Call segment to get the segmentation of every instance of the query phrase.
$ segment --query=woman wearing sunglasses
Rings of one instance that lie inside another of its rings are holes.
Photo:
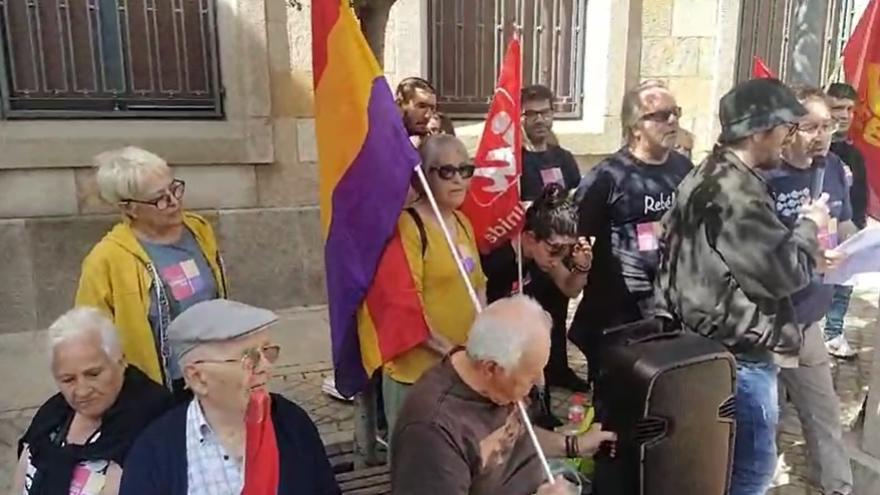
[[[420,198],[402,214],[399,223],[400,234],[416,287],[421,297],[426,319],[431,331],[429,339],[423,344],[397,357],[385,366],[382,387],[384,406],[389,432],[393,431],[395,420],[410,386],[418,380],[424,372],[438,362],[455,346],[465,344],[476,312],[435,214],[424,191],[420,191]],[[436,200],[444,222],[449,230],[468,275],[482,302],[485,303],[486,278],[482,270],[472,226],[464,214],[458,211],[465,198],[475,169],[462,142],[452,135],[437,135],[428,137],[420,148],[423,169],[432,194]]]
[[[128,362],[138,367],[156,382],[162,383],[183,397],[182,372],[171,357],[166,334],[170,322],[184,310],[198,302],[226,296],[226,282],[216,238],[210,225],[203,217],[183,211],[184,182],[175,177],[164,159],[134,146],[99,154],[95,159],[98,186],[103,199],[119,208],[123,218],[85,257],[75,304],[97,307],[110,316],[121,333],[122,348]]]

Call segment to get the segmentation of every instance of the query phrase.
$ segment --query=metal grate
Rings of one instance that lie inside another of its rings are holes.
[[[211,118],[222,117],[214,0],[0,0],[0,43],[2,47],[2,82],[4,113],[7,118],[146,117]]]
[[[853,26],[854,0],[829,0],[821,2],[802,0],[743,0],[741,6],[740,33],[737,51],[736,80],[740,81],[750,79],[753,57],[758,55],[765,60],[770,68],[784,81],[795,84],[821,85],[834,75],[843,46]]]
[[[586,0],[428,0],[429,79],[436,85],[440,109],[457,117],[480,118],[484,116],[493,93],[499,68],[509,39],[517,28],[522,29],[523,85],[536,83],[545,84],[553,90],[557,98],[556,107],[558,118],[576,118],[581,116],[586,15]]]

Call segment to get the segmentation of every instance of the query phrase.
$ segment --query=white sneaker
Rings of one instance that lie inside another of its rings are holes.
[[[349,398],[345,398],[336,388],[335,383],[335,379],[333,375],[331,375],[324,378],[321,389],[324,393],[333,398],[338,400],[347,402],[351,402],[353,399]]]
[[[851,347],[844,335],[841,335],[826,342],[826,346],[830,355],[840,358],[849,359],[857,356],[858,352]]]

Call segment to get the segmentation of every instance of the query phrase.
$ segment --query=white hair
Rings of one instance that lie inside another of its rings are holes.
[[[127,199],[143,199],[142,196],[145,192],[142,188],[143,177],[150,174],[164,172],[168,167],[167,162],[160,157],[148,151],[132,146],[104,152],[94,157],[93,161],[97,171],[96,176],[100,194],[103,199],[111,204],[115,204]]]
[[[490,305],[476,318],[471,328],[467,345],[467,354],[472,359],[480,361],[492,361],[508,371],[517,366],[536,331],[535,325],[544,325],[548,334],[552,323],[546,311],[532,298],[522,295],[518,295],[496,301]]]
[[[80,338],[91,333],[96,334],[100,337],[102,350],[112,359],[122,358],[122,351],[117,329],[111,320],[106,317],[100,310],[92,307],[78,307],[68,311],[57,319],[49,328],[48,339],[50,353],[61,343]]]

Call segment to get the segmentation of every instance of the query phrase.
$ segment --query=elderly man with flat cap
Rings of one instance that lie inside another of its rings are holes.
[[[269,328],[278,318],[270,311],[227,300],[220,299],[201,302],[187,309],[172,322],[168,331],[169,344],[178,359],[187,386],[194,394],[194,399],[170,411],[153,423],[136,442],[128,457],[120,489],[120,495],[237,495],[241,493],[291,495],[337,495],[339,490],[316,427],[303,410],[283,397],[265,392],[272,364],[276,361],[281,348],[270,340]]]
[[[795,224],[790,229],[778,219],[770,189],[758,171],[779,166],[783,145],[790,140],[806,111],[790,90],[777,80],[750,80],[737,86],[720,100],[721,137],[712,154],[680,183],[675,203],[662,222],[661,259],[656,283],[660,316],[670,316],[685,328],[723,343],[737,358],[736,429],[734,460],[730,495],[764,495],[772,479],[776,463],[775,435],[778,420],[777,377],[779,366],[796,367],[804,327],[797,322],[791,296],[810,282],[812,272],[822,261],[816,232],[828,223],[827,196],[804,206]]]

